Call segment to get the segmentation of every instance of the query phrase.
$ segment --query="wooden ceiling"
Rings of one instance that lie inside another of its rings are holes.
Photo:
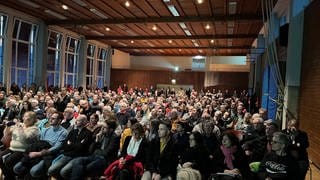
[[[83,35],[89,40],[97,40],[110,45],[114,48],[134,55],[153,56],[187,56],[202,55],[206,56],[217,55],[245,55],[248,53],[252,43],[257,36],[262,26],[261,0],[203,0],[200,4],[198,0],[87,0],[5,0],[0,3],[11,8],[21,11],[43,20],[49,25],[57,25]],[[61,5],[66,5],[68,9],[63,9]],[[125,6],[129,1],[130,7]]]

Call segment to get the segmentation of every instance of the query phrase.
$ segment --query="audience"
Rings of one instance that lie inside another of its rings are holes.
[[[294,119],[289,121],[286,129],[280,135],[278,126],[271,120],[267,120],[267,111],[262,108],[248,106],[253,102],[245,90],[240,93],[217,89],[202,91],[189,90],[185,91],[172,88],[154,89],[120,86],[118,91],[103,91],[96,89],[73,88],[69,86],[65,88],[50,87],[47,92],[34,84],[29,89],[25,85],[21,91],[15,84],[12,92],[0,92],[0,109],[1,121],[0,132],[2,147],[0,154],[1,158],[0,165],[5,179],[23,178],[28,179],[45,179],[49,176],[59,179],[98,179],[105,171],[106,179],[142,179],[146,180],[169,179],[206,179],[214,177],[240,179],[304,179],[309,166],[307,150],[309,144],[307,134],[299,129],[298,121]],[[254,171],[250,172],[248,163],[259,164]]]

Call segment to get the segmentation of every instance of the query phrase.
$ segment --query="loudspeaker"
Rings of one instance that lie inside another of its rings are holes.
[[[287,23],[283,25],[281,27],[280,25],[279,36],[279,42],[280,46],[287,46],[288,44],[288,38],[289,24]]]

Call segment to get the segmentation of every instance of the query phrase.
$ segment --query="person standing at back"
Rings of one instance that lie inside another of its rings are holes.
[[[299,129],[299,124],[298,120],[294,119],[290,119],[287,124],[287,128],[283,131],[289,138],[289,142],[288,151],[295,159],[298,162],[299,166],[299,178],[300,180],[304,180],[309,167],[309,161],[308,156],[307,149],[309,146],[308,136],[307,133]]]

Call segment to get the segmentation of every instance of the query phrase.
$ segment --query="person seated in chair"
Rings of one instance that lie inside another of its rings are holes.
[[[40,140],[30,145],[25,155],[14,167],[14,172],[19,175],[22,176],[26,175],[30,169],[30,174],[32,178],[36,178],[45,177],[46,173],[46,170],[53,159],[58,154],[63,142],[67,136],[67,130],[63,128],[60,124],[63,118],[63,114],[57,111],[50,114],[49,120],[50,126],[41,130],[40,135]]]
[[[272,143],[272,151],[269,153],[267,153],[261,162],[258,173],[260,179],[263,180],[267,179],[270,180],[282,180],[297,179],[299,174],[299,168],[294,158],[287,152],[287,148],[289,144],[289,141],[286,135],[280,132],[276,132],[273,134]]]

